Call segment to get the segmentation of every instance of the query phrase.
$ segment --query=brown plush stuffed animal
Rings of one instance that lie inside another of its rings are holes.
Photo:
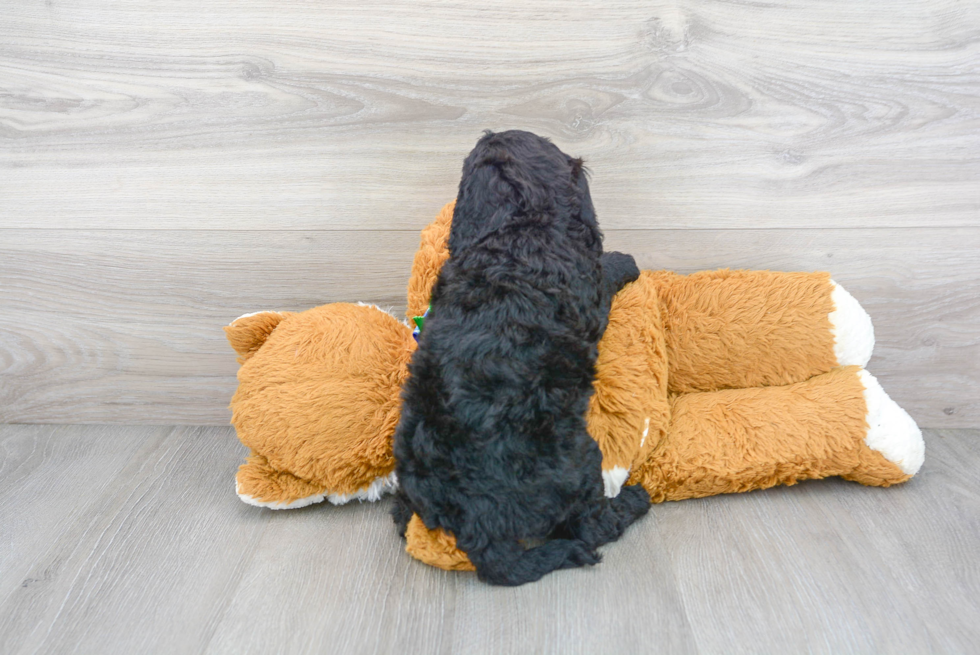
[[[643,484],[654,502],[746,491],[836,475],[868,485],[888,486],[909,479],[923,463],[924,448],[919,428],[864,369],[875,343],[870,319],[857,302],[825,273],[780,273],[764,271],[715,271],[683,276],[664,271],[646,271],[616,296],[600,346],[595,389],[588,415],[589,430],[603,452],[603,474],[607,495],[616,495],[625,482]],[[300,507],[326,499],[338,505],[354,498],[375,500],[395,487],[392,437],[399,418],[400,391],[415,344],[410,328],[375,306],[336,303],[297,313],[262,312],[240,318],[224,329],[240,358],[239,387],[230,404],[239,438],[252,452],[237,474],[237,494],[249,504],[280,509]],[[408,317],[423,315],[439,269],[449,254],[446,247],[453,206],[451,202],[424,232],[414,263],[408,291]],[[408,551],[420,560],[445,569],[473,569],[450,535],[427,529],[416,515],[407,529]]]

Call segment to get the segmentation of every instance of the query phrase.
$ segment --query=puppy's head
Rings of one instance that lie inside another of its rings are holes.
[[[568,156],[547,139],[525,131],[514,130],[498,133],[486,132],[465,160],[449,240],[450,256],[458,254],[490,233],[513,224],[533,221],[554,223],[592,251],[601,251],[601,239],[589,191],[587,176],[582,160]]]

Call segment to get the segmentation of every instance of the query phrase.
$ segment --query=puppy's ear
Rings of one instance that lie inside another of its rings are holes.
[[[519,167],[509,152],[493,140],[496,135],[487,132],[464,162],[463,173],[455,206],[448,244],[450,256],[457,254],[490,232],[500,229],[522,206],[522,189],[515,181],[515,172]]]
[[[600,230],[592,201],[588,181],[588,170],[581,159],[571,159],[570,163],[572,167],[572,173],[577,195],[579,221],[572,221],[569,227],[569,232],[577,239],[586,244],[589,249],[595,252],[601,252],[602,234]]]
[[[548,188],[535,179],[522,163],[511,161],[499,167],[502,178],[512,187],[512,194],[511,198],[517,213],[525,215],[537,215],[545,212],[552,203],[551,193]]]

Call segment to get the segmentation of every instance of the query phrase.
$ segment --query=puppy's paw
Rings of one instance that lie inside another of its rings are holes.
[[[623,487],[620,495],[618,503],[614,503],[618,512],[627,517],[630,522],[646,514],[650,506],[650,498],[646,489],[641,484],[631,484]]]
[[[603,276],[605,280],[609,281],[617,290],[639,278],[640,272],[633,257],[630,255],[619,252],[613,251],[602,254],[602,260]]]
[[[570,541],[566,553],[566,558],[562,568],[575,568],[583,566],[589,566],[597,564],[601,561],[601,556],[594,550],[589,548],[585,542],[576,540]]]

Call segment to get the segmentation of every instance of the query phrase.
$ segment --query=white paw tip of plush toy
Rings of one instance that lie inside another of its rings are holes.
[[[622,486],[629,476],[629,472],[625,467],[616,466],[610,469],[602,471],[604,487],[604,496],[611,498],[616,497],[620,493]]]
[[[829,315],[835,342],[834,350],[839,366],[856,365],[865,367],[871,357],[875,342],[873,326],[870,317],[853,296],[837,283],[832,280],[833,288],[831,298],[836,308]]]
[[[329,494],[326,499],[334,505],[341,505],[355,499],[362,501],[366,500],[372,502],[380,500],[382,496],[394,492],[397,488],[397,474],[393,471],[386,476],[375,478],[370,485],[350,494]]]
[[[296,509],[304,507],[321,502],[325,499],[325,494],[318,494],[286,502],[280,501],[272,501],[270,502],[262,501],[250,495],[241,492],[239,484],[236,479],[236,493],[241,500],[247,504],[257,507],[262,507],[275,510]]]
[[[397,476],[393,470],[389,475],[377,478],[368,486],[349,494],[316,494],[286,502],[280,501],[262,501],[250,495],[241,492],[240,485],[236,479],[236,493],[241,500],[247,504],[258,507],[263,507],[275,510],[288,509],[297,509],[321,502],[326,500],[335,505],[343,505],[353,500],[368,501],[372,502],[380,500],[382,496],[394,492],[397,488]]]
[[[869,427],[865,442],[871,448],[881,453],[885,458],[899,466],[905,474],[912,475],[916,474],[924,462],[924,444],[920,430],[911,416],[888,396],[874,376],[862,369],[859,373],[860,379],[865,388],[864,395],[867,407],[867,420]]]

